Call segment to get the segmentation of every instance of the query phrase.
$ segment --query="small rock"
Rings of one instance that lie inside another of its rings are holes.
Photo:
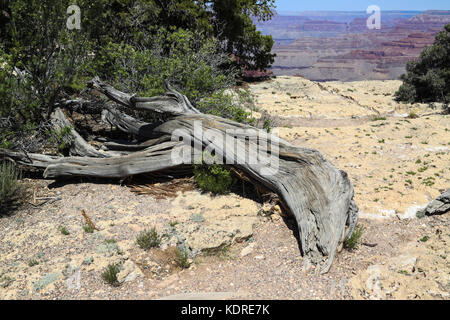
[[[138,276],[142,275],[142,273],[140,270],[132,261],[128,260],[123,264],[122,269],[117,275],[117,279],[119,283],[134,281]]]
[[[240,254],[241,257],[244,257],[252,253],[254,249],[255,245],[255,243],[253,242],[243,249],[242,250]]]
[[[428,205],[425,209],[424,213],[428,216],[435,215],[441,215],[450,212],[450,189],[449,189],[443,193],[437,198],[428,204]]]

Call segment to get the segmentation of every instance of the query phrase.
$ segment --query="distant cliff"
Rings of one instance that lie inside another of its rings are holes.
[[[256,23],[261,32],[273,34],[275,41],[275,45],[273,50],[277,55],[272,71],[278,75],[301,75],[309,79],[318,81],[331,80],[349,81],[370,79],[377,80],[397,79],[405,70],[406,63],[418,57],[422,50],[433,43],[435,35],[442,29],[445,24],[450,23],[450,11],[427,11],[423,12],[405,11],[382,12],[382,21],[381,30],[368,30],[366,24],[368,15],[364,12],[311,12],[288,16],[277,15],[270,21]]]

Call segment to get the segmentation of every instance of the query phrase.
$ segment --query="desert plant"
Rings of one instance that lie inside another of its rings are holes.
[[[194,179],[202,191],[211,192],[215,194],[225,194],[229,192],[233,183],[233,178],[230,171],[225,167],[219,164],[203,164],[199,165],[194,165]]]
[[[0,214],[8,214],[17,204],[21,196],[25,192],[25,187],[19,181],[21,176],[21,172],[10,162],[4,162],[0,164]]]
[[[105,282],[113,286],[119,286],[120,284],[118,280],[117,275],[120,271],[120,266],[117,264],[110,264],[103,270],[102,275],[102,277]]]
[[[88,224],[84,224],[83,227],[84,232],[88,233],[92,233],[94,232],[94,228],[90,225]]]
[[[407,73],[401,76],[403,83],[395,95],[397,100],[408,102],[441,102],[448,103],[450,99],[450,23],[444,27],[444,29],[436,37],[433,45],[425,48],[422,52],[418,60],[409,62],[406,67]]]
[[[349,250],[353,250],[357,248],[359,241],[363,233],[364,229],[365,228],[360,225],[356,225],[355,229],[350,237],[344,241],[344,247]]]
[[[49,137],[49,142],[57,147],[58,151],[65,156],[69,156],[69,151],[74,139],[71,132],[72,128],[68,126],[66,126],[58,130],[51,129],[49,133],[50,139]]]
[[[160,245],[161,241],[160,237],[157,232],[155,227],[151,228],[153,229],[142,231],[137,237],[136,242],[139,246],[140,247],[145,250],[149,250],[151,248],[157,247]]]
[[[66,227],[64,226],[59,226],[58,230],[62,233],[61,234],[65,235],[69,235],[70,233]]]
[[[28,266],[31,267],[38,265],[39,263],[36,259],[32,259],[28,261]]]
[[[420,116],[418,114],[413,111],[411,111],[409,112],[407,117],[410,119],[416,119]]]
[[[178,248],[177,247],[176,254],[176,258],[175,260],[178,266],[184,269],[185,269],[189,268],[191,264],[189,260],[189,256],[188,251],[186,247],[185,246],[183,250],[181,250]]]

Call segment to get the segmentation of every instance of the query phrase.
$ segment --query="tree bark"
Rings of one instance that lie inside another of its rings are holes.
[[[121,92],[95,78],[88,85],[98,90],[113,101],[131,109],[163,114],[170,118],[161,124],[149,124],[135,119],[111,107],[103,111],[103,120],[123,131],[151,139],[139,144],[123,143],[105,143],[104,148],[111,150],[124,150],[130,153],[119,157],[101,153],[77,138],[76,157],[59,158],[35,154],[26,154],[0,149],[0,156],[11,158],[22,164],[45,169],[44,178],[55,178],[67,176],[78,176],[112,178],[121,178],[144,173],[158,172],[169,169],[185,168],[193,163],[175,161],[174,155],[190,152],[201,155],[203,151],[213,149],[217,158],[223,158],[225,162],[243,173],[255,184],[277,194],[283,206],[295,217],[298,227],[302,253],[306,259],[320,266],[323,273],[329,270],[338,247],[352,235],[358,216],[358,208],[353,199],[353,187],[346,173],[336,168],[316,150],[292,146],[290,143],[270,134],[265,134],[262,130],[226,119],[201,113],[191,105],[186,97],[167,86],[168,91],[163,97],[141,98]],[[267,160],[265,162],[249,160],[256,149]],[[221,134],[224,138],[221,142],[208,138],[208,134]],[[196,131],[196,124],[200,124],[204,134],[199,135]],[[183,142],[178,137],[177,132],[183,132]],[[278,164],[275,169],[267,164]],[[58,110],[57,117],[61,117]]]

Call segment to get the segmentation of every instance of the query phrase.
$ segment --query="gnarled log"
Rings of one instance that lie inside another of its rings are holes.
[[[111,109],[104,112],[104,120],[127,132],[148,137],[158,137],[140,144],[110,143],[105,147],[130,151],[139,150],[120,156],[90,158],[84,157],[74,157],[60,158],[31,154],[27,155],[6,150],[0,150],[0,156],[7,156],[24,164],[45,168],[44,177],[51,178],[66,176],[82,176],[116,178],[123,178],[133,175],[180,168],[192,163],[192,158],[185,155],[202,155],[203,151],[213,151],[217,158],[243,172],[254,182],[277,194],[283,204],[295,217],[298,227],[303,255],[313,263],[322,265],[321,272],[328,272],[338,247],[343,241],[351,236],[357,221],[358,209],[353,199],[353,187],[346,173],[336,168],[317,151],[312,149],[296,147],[277,137],[250,126],[211,115],[202,114],[190,105],[186,97],[168,87],[169,92],[164,97],[140,98],[119,91],[95,78],[89,84],[103,93],[112,100],[126,107],[160,113],[172,116],[161,125],[150,125]],[[255,155],[258,161],[251,161]],[[201,126],[200,135],[197,129]]]

